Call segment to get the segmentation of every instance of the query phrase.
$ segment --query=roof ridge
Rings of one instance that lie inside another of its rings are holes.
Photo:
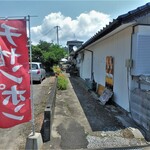
[[[150,2],[148,3],[145,4],[145,5],[138,7],[135,9],[130,11],[125,14],[119,16],[111,22],[109,22],[109,24],[104,27],[96,33],[79,48],[76,52],[77,52],[83,49],[94,42],[101,38],[121,25],[124,23],[127,23],[133,20],[137,17],[145,15],[149,13],[150,11]]]

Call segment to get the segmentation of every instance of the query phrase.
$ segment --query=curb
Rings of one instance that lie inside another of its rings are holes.
[[[50,141],[51,137],[51,132],[53,120],[55,105],[56,98],[57,84],[57,78],[55,78],[55,81],[50,93],[49,98],[47,102],[46,109],[45,107],[44,114],[44,118],[41,130],[41,133],[43,141],[44,142]]]

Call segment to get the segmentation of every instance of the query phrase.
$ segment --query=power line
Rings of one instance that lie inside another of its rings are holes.
[[[42,37],[43,35],[43,37],[47,35],[48,33],[52,32],[52,30],[56,28],[56,33],[57,45],[59,45],[59,32],[60,26],[54,26],[54,27],[48,30],[47,32],[43,33]],[[38,38],[40,37],[39,35]],[[53,40],[52,39],[52,41],[53,41]]]
[[[56,35],[57,41],[57,45],[59,45],[59,31],[58,33],[60,26],[56,26],[53,28],[56,28]]]
[[[54,27],[52,28],[42,35],[45,36],[49,33],[54,29]]]

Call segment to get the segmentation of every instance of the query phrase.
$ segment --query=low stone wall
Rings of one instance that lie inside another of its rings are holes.
[[[130,101],[131,111],[132,116],[133,120],[137,122],[137,123],[149,132],[150,130],[150,110],[149,112],[150,108],[150,92],[142,90],[137,88],[138,89],[134,89],[131,93]]]
[[[44,117],[43,124],[41,129],[41,133],[43,141],[44,142],[50,141],[51,137],[51,132],[53,120],[55,105],[56,98],[57,84],[57,78],[55,78],[55,81],[53,85],[50,93],[49,98],[47,101],[47,103],[44,113]]]

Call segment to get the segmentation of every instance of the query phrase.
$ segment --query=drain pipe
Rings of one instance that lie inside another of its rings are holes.
[[[83,48],[85,49],[84,50],[91,52],[91,81],[95,80],[94,79],[93,64],[93,51],[88,49]]]
[[[130,80],[132,79],[129,78],[131,74],[131,68],[133,64],[132,58],[132,54],[133,42],[133,38],[134,30],[135,26],[132,26],[131,40],[130,50],[131,48],[130,53],[130,63],[128,64],[130,64],[127,68],[127,79],[128,93],[129,107],[129,111],[132,117],[131,110],[131,101],[130,97],[131,93],[130,89],[131,85],[131,81]]]

